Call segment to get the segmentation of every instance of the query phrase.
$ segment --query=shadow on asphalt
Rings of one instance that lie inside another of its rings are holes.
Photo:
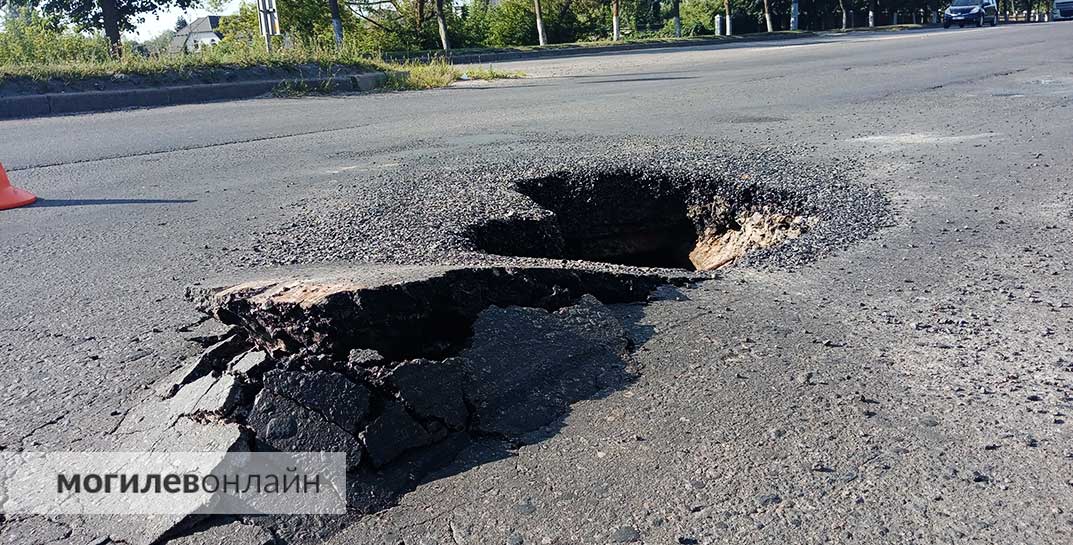
[[[197,202],[196,200],[184,199],[39,199],[30,207],[65,207],[80,206],[113,205],[150,204],[184,204]]]

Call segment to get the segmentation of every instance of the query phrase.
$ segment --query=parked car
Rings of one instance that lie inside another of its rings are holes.
[[[998,22],[998,11],[995,0],[953,0],[950,6],[943,13],[943,28],[949,28],[953,23],[963,28],[967,23],[972,23],[979,27],[987,23],[994,27]]]
[[[1073,19],[1073,0],[1057,0],[1054,4],[1052,15],[1052,20],[1066,20]]]

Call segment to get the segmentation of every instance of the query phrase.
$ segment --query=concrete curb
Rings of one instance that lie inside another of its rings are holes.
[[[53,115],[111,110],[136,107],[153,107],[227,100],[249,99],[265,95],[279,88],[291,85],[301,88],[319,88],[334,91],[369,91],[382,86],[387,82],[388,74],[383,72],[323,78],[258,80],[240,82],[129,89],[109,91],[97,91],[0,97],[0,119],[26,118]]]

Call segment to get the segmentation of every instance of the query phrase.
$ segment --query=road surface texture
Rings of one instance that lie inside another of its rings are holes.
[[[814,232],[764,258],[741,260],[704,280],[657,290],[644,301],[608,304],[629,342],[629,376],[573,404],[557,421],[505,448],[494,440],[476,441],[389,506],[336,521],[223,521],[178,543],[263,542],[273,536],[297,543],[475,544],[644,543],[1071,543],[1073,536],[1073,217],[1073,25],[1059,23],[962,30],[851,34],[771,43],[631,52],[497,65],[527,72],[529,78],[422,92],[247,101],[0,122],[0,156],[14,183],[42,197],[33,207],[0,212],[0,359],[3,365],[0,444],[4,450],[85,450],[103,447],[154,383],[198,350],[181,330],[200,319],[185,289],[209,278],[241,280],[282,266],[356,262],[460,265],[480,260],[461,234],[472,219],[511,218],[523,200],[484,179],[512,180],[551,166],[582,171],[639,163],[768,180],[822,214]],[[102,543],[99,527],[59,519],[7,516],[0,531],[4,543]]]

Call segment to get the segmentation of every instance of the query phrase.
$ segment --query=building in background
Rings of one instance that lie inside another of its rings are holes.
[[[181,53],[198,51],[199,49],[217,44],[223,38],[218,29],[221,16],[210,15],[196,19],[186,26],[176,32],[168,47],[168,53]]]

